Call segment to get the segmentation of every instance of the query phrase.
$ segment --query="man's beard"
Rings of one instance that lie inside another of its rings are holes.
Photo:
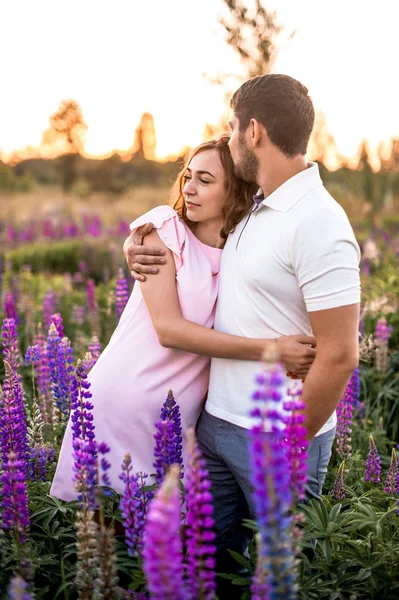
[[[238,162],[234,166],[234,173],[236,177],[246,182],[251,183],[256,183],[258,178],[259,166],[259,162],[257,158],[253,152],[249,150],[244,141],[244,140],[239,138],[238,143],[239,154],[239,158]]]

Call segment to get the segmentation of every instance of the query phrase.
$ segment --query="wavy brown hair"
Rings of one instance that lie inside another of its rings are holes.
[[[185,183],[184,176],[186,173],[188,165],[194,156],[207,150],[218,150],[220,160],[225,173],[225,183],[226,199],[223,209],[223,224],[219,235],[225,240],[229,234],[233,232],[238,223],[247,215],[253,203],[253,196],[256,192],[258,186],[254,183],[247,183],[237,178],[234,173],[234,166],[228,146],[230,135],[226,133],[219,138],[202,143],[189,154],[185,161],[184,167],[180,172],[175,183],[172,188],[170,196],[170,202],[177,214],[189,227],[195,224],[187,218],[187,212],[183,194],[183,190]]]

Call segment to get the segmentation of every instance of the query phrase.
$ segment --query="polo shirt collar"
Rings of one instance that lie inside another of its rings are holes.
[[[253,200],[257,207],[265,206],[281,212],[287,212],[308,192],[315,188],[323,185],[319,172],[318,164],[313,162],[308,162],[308,169],[302,171],[289,179],[285,182],[271,194],[265,198],[261,189],[258,190],[257,194],[253,196]]]

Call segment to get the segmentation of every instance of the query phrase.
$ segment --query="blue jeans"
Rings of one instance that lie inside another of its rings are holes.
[[[203,409],[197,425],[197,436],[200,449],[206,462],[212,487],[216,541],[218,552],[218,564],[217,568],[219,572],[230,572],[238,567],[227,552],[228,548],[243,553],[249,541],[249,529],[242,527],[242,519],[247,518],[255,518],[251,488],[248,444],[249,440],[248,430],[213,416]],[[313,439],[308,447],[309,459],[308,481],[306,491],[307,499],[320,497],[331,454],[332,445],[335,435],[335,427],[329,431]],[[237,589],[229,588],[229,592],[224,594],[222,589],[218,590],[218,596],[221,600],[225,597],[231,599],[240,597]],[[222,587],[230,587],[228,582]]]

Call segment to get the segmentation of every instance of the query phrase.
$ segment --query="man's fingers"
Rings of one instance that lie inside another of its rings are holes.
[[[133,263],[131,267],[131,271],[133,271],[139,274],[154,274],[158,273],[159,269],[157,267],[153,267],[149,265],[148,266],[144,265],[141,263]]]
[[[146,277],[137,272],[133,270],[130,271],[130,272],[133,278],[137,281],[138,281],[142,282],[146,280]]]
[[[147,255],[159,256],[163,256],[165,255],[165,251],[163,249],[154,247],[146,246],[140,246],[139,250],[140,254],[137,253],[138,248],[130,247],[128,250],[128,255],[130,256],[131,254],[137,258]],[[163,263],[164,261],[165,263],[165,259],[161,259]]]
[[[158,256],[147,255],[145,254],[141,254],[139,255],[132,255],[128,257],[130,263],[134,260],[134,263],[138,263],[142,265],[166,264],[166,259]],[[132,264],[132,269],[136,269],[133,266],[133,262]],[[147,248],[142,248],[145,249]]]

